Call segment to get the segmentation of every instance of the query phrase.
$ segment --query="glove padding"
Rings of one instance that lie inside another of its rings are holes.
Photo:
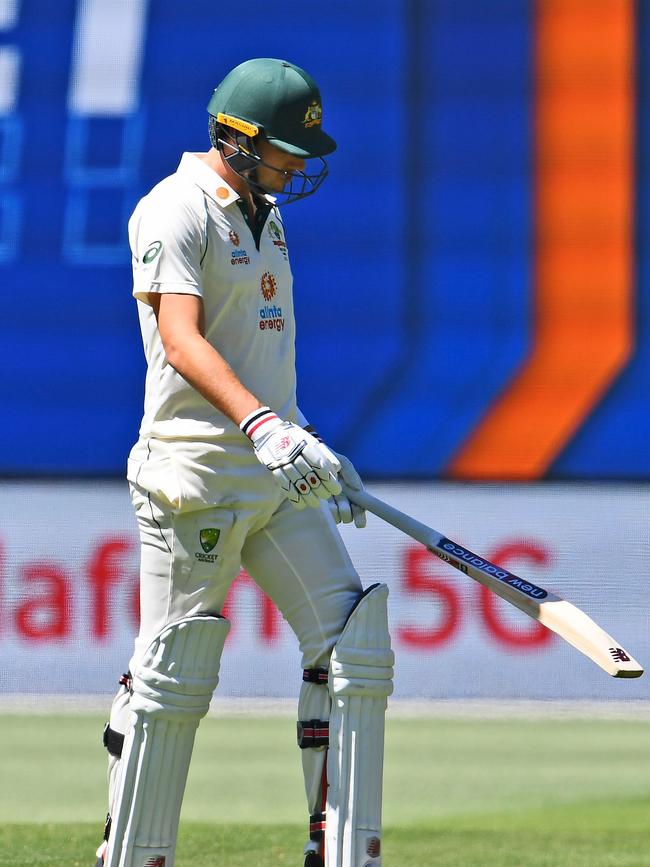
[[[254,418],[252,426],[248,416],[241,424],[242,429],[247,432],[253,443],[255,453],[259,461],[271,471],[281,487],[287,494],[289,501],[300,510],[306,506],[317,507],[321,500],[327,500],[330,496],[340,494],[342,490],[337,478],[340,467],[339,461],[330,450],[304,429],[290,422],[282,421],[265,407],[268,414],[259,421]]]
[[[354,522],[356,528],[364,528],[366,524],[366,510],[354,503],[342,491],[338,494],[333,494],[329,501],[332,514],[337,524]],[[349,459],[341,454],[334,453],[340,465],[339,478],[350,490],[364,490],[363,482]]]

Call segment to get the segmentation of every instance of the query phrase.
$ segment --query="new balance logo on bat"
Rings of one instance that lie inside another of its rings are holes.
[[[510,573],[490,563],[450,540],[442,538],[439,543],[439,547],[462,560],[479,569],[501,580],[506,580],[511,577]],[[457,565],[453,562],[452,565]]]
[[[522,593],[534,599],[545,599],[548,595],[547,591],[495,565],[448,539],[442,538],[436,548],[430,548],[435,554],[461,571],[467,573],[466,563],[513,587]],[[452,554],[459,559],[455,560]]]
[[[613,648],[609,648],[610,653],[614,661],[619,662],[629,662],[630,658],[628,654],[620,647],[615,647]]]

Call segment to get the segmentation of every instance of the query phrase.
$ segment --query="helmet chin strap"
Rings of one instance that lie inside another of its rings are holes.
[[[249,185],[254,192],[265,194],[269,192],[257,181],[256,172],[258,165],[264,164],[257,152],[252,138],[236,130],[232,130],[224,124],[210,123],[210,136],[212,145],[218,150],[229,167]]]
[[[252,137],[217,122],[215,117],[210,117],[209,131],[211,143],[222,155],[228,166],[248,184],[252,191],[262,195],[271,194],[277,201],[277,205],[285,205],[313,194],[321,185],[328,173],[327,164],[322,157],[315,158],[320,160],[320,171],[316,174],[308,174],[303,171],[289,171],[277,169],[264,161],[257,152]],[[286,178],[290,190],[281,192],[267,189],[260,184],[257,178],[257,169],[259,165],[276,172]],[[229,149],[233,153],[226,153]]]

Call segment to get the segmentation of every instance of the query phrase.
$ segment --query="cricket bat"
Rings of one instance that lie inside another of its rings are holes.
[[[591,619],[585,612],[558,596],[473,553],[468,549],[386,503],[365,491],[352,490],[344,486],[344,492],[349,499],[422,544],[439,558],[478,582],[557,634],[612,676],[622,678],[634,678],[643,675],[643,668],[622,646]]]

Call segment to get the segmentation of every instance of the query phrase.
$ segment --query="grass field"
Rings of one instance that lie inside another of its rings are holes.
[[[386,729],[384,867],[543,867],[650,867],[650,755],[647,722],[619,720],[544,720],[390,719]],[[306,817],[302,794],[299,751],[295,746],[293,720],[281,717],[261,719],[251,716],[206,719],[200,727],[184,808],[176,867],[270,867],[274,865],[302,865],[300,855],[305,838]],[[0,716],[0,867],[47,865],[54,867],[92,867],[105,810],[103,749],[99,746],[102,719],[91,716],[34,716],[11,714]]]

